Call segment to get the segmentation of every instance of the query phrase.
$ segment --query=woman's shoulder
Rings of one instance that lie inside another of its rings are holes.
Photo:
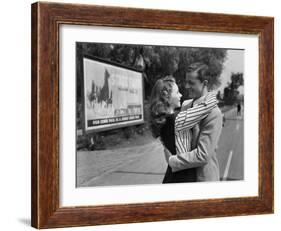
[[[177,109],[172,113],[167,114],[166,117],[167,118],[171,118],[171,119],[176,117],[179,112],[180,112],[180,108],[178,109]]]
[[[167,114],[166,117],[166,122],[169,123],[174,123],[176,118],[176,117],[180,111],[181,110],[175,110],[175,112],[170,114]]]

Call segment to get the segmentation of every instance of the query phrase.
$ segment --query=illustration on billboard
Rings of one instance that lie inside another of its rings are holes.
[[[135,124],[142,123],[144,122],[143,113],[143,86],[142,73],[134,70],[129,69],[86,57],[83,60],[84,81],[85,129],[86,131],[105,130],[113,129],[117,127],[129,126]]]

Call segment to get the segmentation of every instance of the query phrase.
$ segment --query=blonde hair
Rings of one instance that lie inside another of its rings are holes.
[[[175,84],[176,84],[175,80],[173,76],[167,76],[161,79],[158,79],[152,89],[150,100],[150,124],[152,132],[154,136],[154,137],[158,137],[160,135],[160,131],[162,127],[166,122],[166,117],[169,113],[170,105],[170,99],[174,83]]]

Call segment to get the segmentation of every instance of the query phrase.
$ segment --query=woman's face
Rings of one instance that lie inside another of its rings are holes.
[[[182,95],[179,91],[177,84],[174,83],[173,85],[171,94],[170,99],[170,104],[173,109],[177,108],[181,106],[180,100],[182,96]]]

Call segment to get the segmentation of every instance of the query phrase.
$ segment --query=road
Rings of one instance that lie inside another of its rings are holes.
[[[77,159],[77,187],[90,186],[128,185],[139,184],[157,184],[162,182],[167,166],[164,158],[162,145],[158,140],[154,140],[147,144],[131,148],[126,148],[114,150],[96,151],[88,151],[78,152]],[[220,174],[221,180],[241,180],[244,176],[244,158],[243,154],[244,140],[243,136],[244,132],[243,116],[237,116],[235,108],[225,112],[225,121],[219,143],[217,152],[220,168]]]
[[[218,146],[217,155],[219,161],[220,171],[220,176],[222,180],[242,180],[244,177],[244,128],[243,111],[241,116],[237,116],[236,109],[232,109],[224,114],[226,119],[220,138]]]
[[[95,152],[91,151],[87,152],[79,152],[77,158],[78,163],[77,170],[77,186],[91,186],[122,185],[138,184],[161,183],[166,169],[166,163],[163,154],[163,147],[159,141],[155,140],[149,144],[131,148],[126,148],[109,151],[108,150]]]

